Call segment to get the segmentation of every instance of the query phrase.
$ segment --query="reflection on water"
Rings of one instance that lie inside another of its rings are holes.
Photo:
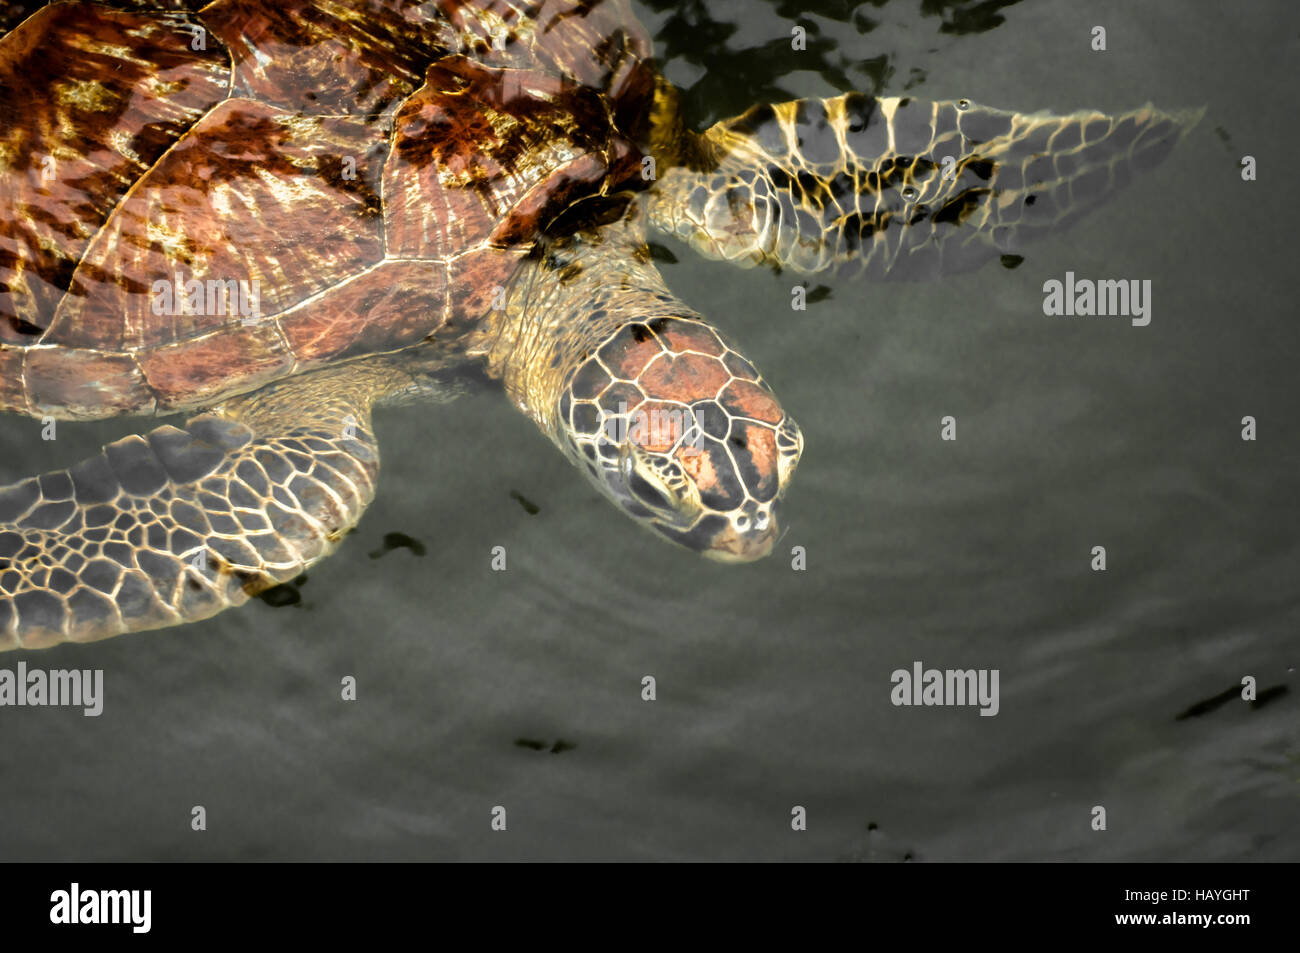
[[[926,70],[910,65],[904,77],[898,77],[896,60],[887,51],[864,59],[857,55],[858,44],[845,45],[844,38],[850,32],[860,38],[880,28],[884,14],[915,20],[916,29],[939,36],[975,34],[995,29],[1006,21],[1001,9],[1014,6],[1020,0],[884,0],[856,3],[840,0],[807,3],[788,0],[758,0],[736,8],[699,1],[651,0],[644,5],[664,17],[655,32],[656,53],[664,62],[692,66],[698,78],[684,89],[683,106],[689,125],[697,127],[743,111],[756,102],[790,100],[801,94],[785,83],[789,73],[814,71],[829,88],[843,92],[856,91],[874,95],[895,95],[920,85],[926,79]],[[777,34],[745,30],[743,24],[757,20],[785,22],[790,28]],[[800,48],[795,49],[790,32],[798,25],[805,31]]]
[[[1250,201],[1214,127],[1227,123],[1238,149],[1295,151],[1293,125],[1254,91],[1274,87],[1287,63],[1283,3],[1264,16],[1223,22],[1214,6],[1154,5],[1112,14],[1110,60],[1090,53],[1070,4],[895,3],[652,4],[640,7],[696,127],[768,99],[848,90],[972,99],[1014,109],[1208,105],[1208,120],[1143,185],[1061,238],[1033,248],[1021,264],[913,286],[826,279],[805,313],[789,312],[791,275],[730,271],[667,239],[656,258],[673,290],[743,344],[804,428],[807,450],[788,502],[788,545],[805,548],[807,571],[793,572],[788,555],[741,567],[709,564],[658,542],[617,515],[523,418],[492,393],[384,413],[376,423],[386,462],[378,500],[341,550],[283,595],[190,627],[29,655],[29,664],[105,669],[105,713],[0,708],[0,771],[8,778],[0,850],[8,858],[763,858],[885,861],[963,859],[1296,859],[1296,560],[1293,306],[1277,277],[1290,268],[1285,219]],[[1042,282],[1069,272],[1151,280],[1155,304],[1151,326],[1042,315]],[[1000,670],[1000,713],[890,704],[890,674],[919,662],[931,667]],[[34,421],[0,418],[0,481],[72,462],[138,422],[61,425],[58,441],[40,442]],[[186,826],[196,802],[214,819],[201,840]],[[489,831],[492,806],[509,808],[509,833]],[[792,22],[808,23],[807,50],[790,50]],[[1240,440],[1242,416],[1260,420],[1258,441]],[[790,832],[793,806],[808,809],[808,831]],[[357,701],[339,700],[343,677],[357,678]],[[945,415],[957,419],[957,441],[938,439]],[[1095,806],[1107,808],[1108,831],[1090,829]],[[490,569],[495,546],[507,549],[507,572]],[[1259,686],[1254,703],[1239,699],[1245,676]],[[1104,573],[1089,568],[1098,544],[1109,557]]]

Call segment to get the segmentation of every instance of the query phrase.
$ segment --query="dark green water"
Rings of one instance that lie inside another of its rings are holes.
[[[791,277],[707,263],[669,242],[668,284],[743,346],[805,430],[807,450],[786,507],[789,546],[806,547],[807,571],[793,572],[788,554],[746,567],[715,566],[655,541],[605,504],[536,430],[493,393],[384,414],[377,422],[385,466],[379,498],[340,553],[311,571],[295,605],[255,604],[195,626],[0,659],[0,664],[105,669],[105,711],[0,708],[0,857],[55,859],[695,859],[904,860],[1297,859],[1300,797],[1297,697],[1300,443],[1291,161],[1300,150],[1293,91],[1300,22],[1292,4],[1259,2],[1237,16],[1210,2],[957,4],[912,0],[864,4],[718,3],[640,7],[696,122],[711,122],[760,99],[861,90],[978,102],[1019,111],[1207,106],[1206,117],[1166,162],[1067,233],[1033,249],[1015,271],[997,267],[927,285],[825,283],[830,293],[799,314],[789,310]],[[1044,317],[1041,284],[1064,275],[1151,279],[1152,323]],[[999,669],[1000,712],[892,706],[890,674],[919,660],[929,667]],[[0,419],[0,483],[79,459],[135,422],[61,427],[58,441],[43,444],[32,421]],[[1250,675],[1273,694],[1255,707],[1236,699],[1180,720],[1178,716]],[[372,558],[393,531],[424,544]],[[808,51],[788,49],[792,22],[812,24]],[[339,701],[340,678],[357,677],[358,701]],[[1259,181],[1241,181],[1239,159],[1257,157]],[[942,416],[958,418],[958,441],[939,440]],[[489,830],[493,806],[508,808],[508,832]],[[492,547],[507,547],[509,571],[490,571]],[[190,831],[192,806],[207,807],[208,831]],[[792,806],[807,807],[808,831],[790,831]],[[1258,418],[1259,440],[1240,440],[1242,416]],[[1089,50],[1095,24],[1107,26],[1108,51]],[[642,676],[657,678],[658,701],[641,700]],[[1095,545],[1107,547],[1107,571],[1088,568]],[[1091,830],[1093,806],[1107,808],[1107,831]]]

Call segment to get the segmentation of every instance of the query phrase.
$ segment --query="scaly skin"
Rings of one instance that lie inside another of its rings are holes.
[[[1137,172],[1157,164],[1200,117],[1200,112],[1169,114],[1148,106],[1112,118],[1097,112],[1019,114],[958,102],[873,97],[851,93],[827,99],[807,99],[753,108],[737,118],[720,122],[682,148],[681,156],[656,185],[649,216],[656,227],[692,245],[700,254],[746,266],[765,264],[804,273],[831,271],[877,279],[930,277],[968,270],[1002,254],[1013,254],[1042,233],[1063,228],[1110,197]]]
[[[145,436],[128,436],[72,468],[55,471],[0,489],[0,649],[46,647],[64,641],[86,641],[207,618],[269,587],[292,578],[332,552],[374,497],[380,459],[371,426],[371,407],[380,400],[402,402],[413,396],[451,396],[408,367],[426,355],[382,358],[289,379],[190,419],[183,427],[161,426]]]
[[[673,90],[649,65],[649,41],[619,3],[450,1],[414,9],[391,3],[267,6],[216,2],[198,13],[157,16],[82,3],[50,6],[0,45],[10,129],[0,146],[0,182],[13,196],[0,301],[0,408],[78,418],[210,408],[186,424],[119,441],[80,465],[0,489],[0,649],[82,641],[204,618],[297,574],[331,551],[373,498],[379,463],[369,417],[375,403],[450,395],[440,372],[479,356],[518,406],[625,513],[662,536],[719,560],[752,560],[770,552],[779,533],[776,510],[797,465],[803,438],[752,365],[664,286],[643,242],[646,220],[710,257],[812,273],[834,270],[894,279],[964,271],[1074,220],[1162,158],[1197,117],[1145,108],[1113,118],[1096,113],[1020,115],[956,103],[848,95],[757,107],[698,136],[684,129]],[[178,271],[179,253],[196,277],[268,279],[261,319],[248,326],[227,314],[156,313],[140,289]],[[640,198],[625,197],[643,149],[659,159],[660,178]],[[334,174],[339,156],[374,158],[365,175]],[[214,42],[205,56],[186,45],[200,20]],[[503,309],[487,311],[498,282],[508,289]],[[35,162],[59,154],[49,182]],[[176,201],[196,180],[195,202]],[[127,133],[133,149],[110,150]]]
[[[767,555],[779,534],[776,507],[794,473],[802,447],[802,434],[753,366],[699,316],[669,291],[651,261],[644,239],[644,216],[639,202],[628,198],[625,213],[615,220],[541,245],[511,283],[504,311],[470,347],[488,358],[489,373],[502,379],[509,397],[609,499],[635,520],[669,540],[721,561],[749,561]]]

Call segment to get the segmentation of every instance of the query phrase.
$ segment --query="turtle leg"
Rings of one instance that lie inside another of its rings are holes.
[[[404,397],[421,389],[413,378],[384,364],[346,366],[286,380],[192,418],[181,427],[164,426],[111,443],[102,452],[68,469],[55,471],[0,489],[0,649],[45,647],[64,641],[80,642],[202,619],[247,601],[251,595],[291,578],[330,553],[359,518],[374,495],[380,460],[371,425],[371,406],[378,400]]]
[[[1200,118],[1200,112],[1166,113],[1149,105],[1114,117],[1097,112],[1019,114],[958,102],[873,97],[852,93],[828,99],[809,99],[755,107],[692,138],[676,164],[662,175],[651,206],[651,222],[707,256],[747,266],[762,263],[805,273],[836,271],[882,278],[921,278],[970,270],[997,256],[1017,253],[1031,240],[1066,226],[1110,197],[1138,172],[1153,168]]]

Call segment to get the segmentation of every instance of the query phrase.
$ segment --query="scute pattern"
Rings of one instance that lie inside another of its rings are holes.
[[[632,143],[655,90],[648,41],[622,3],[550,0],[533,3],[387,0],[216,0],[199,11],[113,10],[87,1],[42,10],[0,41],[1,113],[14,120],[0,139],[0,190],[10,190],[17,212],[0,225],[0,409],[73,419],[194,409],[343,358],[419,344],[456,317],[471,325],[487,312],[541,227],[575,200],[614,189],[634,171],[641,155]],[[50,151],[58,158],[53,175],[36,176],[35,159]],[[230,303],[239,290],[258,313],[249,316]],[[48,107],[49,91],[30,84],[60,76]]]
[[[701,161],[668,170],[651,209],[651,221],[708,256],[748,266],[763,263],[808,274],[832,270],[875,278],[913,279],[967,271],[1001,254],[1014,253],[1039,234],[1060,229],[1100,204],[1139,171],[1160,161],[1199,117],[1196,113],[1167,114],[1149,106],[1115,117],[1089,111],[1062,116],[1045,113],[1018,114],[957,102],[931,102],[909,98],[880,98],[853,94],[755,107],[739,117],[716,124],[700,138]]]
[[[56,471],[0,490],[0,649],[41,647],[63,641],[90,641],[127,631],[201,619],[246,601],[249,595],[293,577],[332,549],[373,497],[379,460],[367,422],[347,428],[338,413],[326,413],[282,435],[259,438],[247,424],[213,415],[195,417],[183,429],[167,426],[108,445],[102,453],[66,471]]]
[[[754,367],[667,289],[644,237],[648,220],[714,258],[806,271],[853,270],[891,279],[960,271],[1091,210],[1134,172],[1157,162],[1195,118],[1144,108],[1118,117],[1021,115],[954,103],[847,95],[757,107],[698,136],[684,129],[675,93],[649,62],[649,42],[622,0],[213,0],[82,0],[47,8],[0,42],[0,188],[14,210],[0,224],[0,409],[73,418],[206,409],[185,424],[117,441],[83,463],[0,489],[0,649],[82,641],[207,617],[313,565],[354,526],[373,495],[379,465],[369,417],[374,404],[455,395],[447,376],[486,371],[610,500],[654,533],[715,559],[747,562],[770,554],[781,536],[777,508],[802,454],[802,434]],[[660,160],[659,179],[638,176],[643,152]]]
[[[599,480],[597,459],[605,469],[617,469],[614,434],[628,434],[632,443],[650,454],[662,481],[673,486],[687,472],[704,491],[706,505],[714,510],[742,507],[747,494],[759,504],[770,503],[776,497],[778,442],[785,454],[797,454],[801,437],[756,371],[701,321],[678,317],[656,319],[647,326],[636,324],[621,328],[572,376],[561,397],[560,411],[577,437],[582,458],[576,461]],[[672,427],[654,422],[681,422]]]
[[[384,169],[385,225],[390,255],[450,259],[466,256],[486,238],[499,247],[518,246],[537,234],[539,228],[579,197],[605,194],[629,177],[639,157],[628,142],[614,137],[605,105],[594,90],[567,87],[562,79],[535,72],[489,69],[460,56],[449,56],[430,67],[425,85],[399,109],[391,156]]]
[[[455,42],[454,30],[446,20],[430,22],[426,0],[346,3],[328,0],[266,2],[262,0],[223,0],[204,11],[204,20],[231,52],[234,62],[233,95],[264,101],[298,114],[372,116],[391,109],[420,85],[426,65]]]
[[[644,218],[635,199],[623,206],[613,205],[610,220],[567,236],[547,236],[509,291],[506,320],[484,330],[483,347],[510,395],[605,496],[642,524],[670,540],[714,558],[748,560],[769,553],[779,532],[775,516],[780,493],[797,466],[803,438],[793,419],[782,410],[758,372],[694,312],[670,293],[653,264],[644,239]],[[532,322],[566,330],[523,344],[515,337],[528,322],[513,319],[515,308],[528,308]],[[529,348],[528,361],[510,362],[503,359],[520,347]]]
[[[191,28],[200,25],[192,15],[114,11],[95,5],[59,4],[41,9],[0,45],[0,209],[0,344],[29,345],[45,330],[84,250],[125,193],[189,127],[228,93],[229,57],[215,40],[203,50],[190,49]]]
[[[98,232],[78,266],[70,293],[63,299],[41,343],[106,351],[138,351],[200,336],[239,324],[241,314],[229,305],[217,314],[200,313],[156,314],[150,277],[174,284],[192,279],[257,283],[260,315],[275,315],[335,285],[341,276],[377,263],[383,255],[377,174],[365,175],[385,153],[379,129],[354,119],[301,117],[262,103],[231,99],[211,110],[153,167]],[[359,174],[345,178],[341,165],[345,156],[355,159]],[[295,232],[312,235],[310,243],[286,241]]]

